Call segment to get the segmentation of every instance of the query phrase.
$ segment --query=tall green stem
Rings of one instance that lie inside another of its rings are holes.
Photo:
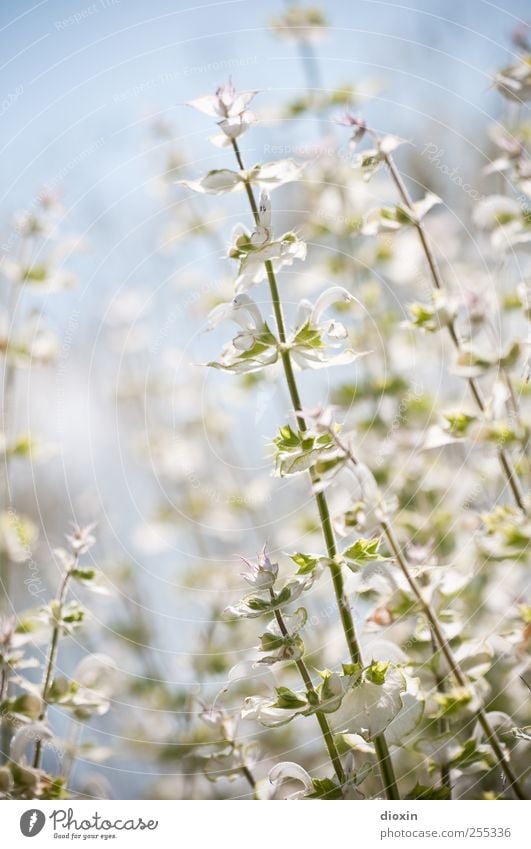
[[[402,201],[411,213],[411,218],[414,222],[424,254],[426,258],[435,290],[444,290],[444,284],[440,273],[438,264],[422,222],[415,219],[413,201],[391,154],[386,154],[385,160],[391,177]],[[503,448],[498,448],[498,454],[501,466],[516,503],[523,512],[527,512],[524,494],[517,474],[511,459]],[[475,378],[471,377],[467,381],[472,395],[481,413],[485,414],[486,406],[480,387]],[[453,318],[448,324],[448,331],[453,344],[457,351],[462,351],[462,344]]]
[[[70,566],[66,568],[58,589],[55,601],[56,605],[54,613],[54,623],[48,656],[46,664],[41,693],[42,705],[41,711],[38,718],[40,722],[45,719],[48,705],[47,702],[55,668],[61,627],[62,612],[70,578],[77,565],[78,559],[78,555],[76,554]],[[42,755],[42,744],[39,739],[36,743],[33,764],[33,768],[39,769]]]
[[[327,552],[336,601],[351,659],[356,663],[362,663],[360,651],[351,610],[345,592],[341,566],[337,561],[337,547],[326,497],[324,493],[314,491],[317,478],[315,471],[311,468],[310,475],[314,494],[320,517],[322,530]],[[276,278],[271,261],[266,261],[265,265],[277,328],[280,346],[280,355],[293,408],[299,429],[303,434],[308,428],[302,412],[302,406],[289,351],[286,346],[287,339],[283,314]],[[380,735],[378,739],[378,748],[381,754],[377,753],[383,779],[385,796],[389,799],[396,799],[400,798],[389,751],[384,736]],[[259,212],[251,185],[246,180],[244,185],[255,223],[259,225]],[[233,139],[232,144],[239,168],[243,173],[245,169],[237,141]]]
[[[390,548],[403,575],[428,622],[435,642],[439,647],[456,682],[463,688],[468,687],[469,683],[452,651],[448,642],[440,626],[437,615],[431,605],[425,599],[420,586],[411,572],[408,561],[404,555],[392,525],[388,519],[380,519],[380,525]],[[476,712],[476,717],[508,783],[519,800],[526,798],[520,785],[501,747],[484,709],[480,707]],[[333,429],[326,429],[347,459],[355,466],[359,465],[358,459],[351,449],[341,439]]]
[[[432,607],[425,599],[419,585],[411,573],[391,525],[387,521],[382,521],[382,528],[390,547],[407,582],[428,621],[434,638],[441,650],[445,658],[449,668],[459,686],[466,688],[469,683],[453,653],[442,631],[436,614]],[[513,772],[510,764],[506,758],[495,733],[483,708],[479,708],[476,713],[477,719],[507,781],[509,786],[518,798],[522,800],[526,798],[517,778]]]
[[[440,768],[442,786],[447,788],[448,792],[448,798],[452,799],[452,787],[451,770],[445,758]],[[437,692],[442,695],[446,692],[446,686],[445,679],[435,667],[434,675]],[[438,728],[441,735],[447,734],[450,729],[450,724],[447,718],[441,716],[438,720]],[[432,653],[436,665],[439,660],[435,657],[439,649],[432,632],[431,639]]]
[[[338,779],[341,784],[345,783],[346,777],[334,739],[331,729],[325,714],[320,711],[316,711],[316,716],[331,760]],[[301,656],[295,663],[306,689],[307,697],[310,704],[317,704],[319,700],[318,695],[314,687],[308,670],[304,661]],[[288,637],[289,633],[284,621],[281,611],[277,609],[275,612],[275,617],[281,633],[284,637]],[[276,594],[271,590],[271,596],[274,601]]]

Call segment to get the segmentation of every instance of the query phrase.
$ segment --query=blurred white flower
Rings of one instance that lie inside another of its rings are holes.
[[[311,43],[320,41],[326,33],[327,27],[326,19],[321,9],[314,6],[303,7],[305,6],[293,5],[283,13],[273,18],[271,22],[271,28],[275,34],[282,38]]]
[[[96,525],[97,524],[93,523],[83,527],[74,524],[73,531],[65,536],[70,545],[71,549],[74,554],[79,555],[86,553],[95,544],[96,540],[92,532]]]
[[[26,750],[30,744],[44,743],[53,739],[53,734],[48,725],[43,722],[33,722],[18,729],[13,736],[10,746],[10,760],[19,765],[24,765],[28,763],[26,755]]]
[[[273,767],[269,773],[269,781],[274,785],[278,787],[287,781],[294,781],[299,782],[303,785],[303,789],[295,793],[291,794],[289,798],[294,799],[300,798],[313,793],[313,782],[308,772],[301,766],[294,762],[281,762]]]
[[[53,361],[59,353],[59,342],[56,335],[47,327],[43,315],[34,310],[18,324],[14,329],[10,329],[10,325],[6,312],[0,312],[0,354],[4,354],[12,362],[20,367],[28,367],[32,365],[45,365]]]

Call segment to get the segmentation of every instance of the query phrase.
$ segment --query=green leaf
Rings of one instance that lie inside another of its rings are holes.
[[[313,571],[319,563],[320,559],[318,556],[301,553],[296,553],[289,556],[299,567],[297,574],[307,574]]]
[[[448,767],[456,769],[465,769],[474,765],[482,766],[486,770],[490,769],[496,762],[489,747],[485,745],[479,745],[475,739],[468,739],[459,750],[448,762]]]
[[[435,700],[439,706],[438,717],[446,717],[457,713],[468,705],[472,698],[471,693],[464,688],[455,688],[447,693],[439,693],[435,694]]]
[[[268,632],[261,635],[260,640],[261,650],[265,652],[274,651],[284,646],[287,638],[283,636],[278,635]]]
[[[323,343],[318,329],[311,326],[308,320],[298,331],[293,340],[293,346],[308,347],[313,349],[317,349],[325,347]]]
[[[389,662],[377,661],[373,661],[371,665],[365,670],[365,676],[367,680],[376,685],[382,685],[385,681],[387,671],[389,667]]]
[[[357,663],[352,663],[342,664],[342,668],[344,676],[350,678],[350,684],[352,685],[361,679],[362,669],[361,664],[356,662]]]
[[[454,413],[446,413],[444,416],[448,423],[448,430],[452,436],[459,437],[465,436],[466,433],[470,424],[476,420],[477,416],[458,411]]]
[[[83,582],[88,582],[93,580],[96,575],[96,570],[92,568],[81,568],[79,567],[72,570],[72,577]]]
[[[48,271],[47,267],[43,264],[39,264],[31,266],[25,269],[23,277],[24,281],[28,281],[34,283],[38,283],[46,281],[48,275]]]
[[[436,800],[444,800],[449,798],[450,792],[447,787],[430,787],[417,783],[413,789],[404,797],[408,800],[427,800],[431,799]]]
[[[278,698],[273,707],[290,710],[305,707],[307,703],[306,699],[301,698],[298,694],[286,687],[277,687],[276,690]]]
[[[314,790],[313,794],[309,794],[308,798],[314,798],[334,800],[344,799],[340,785],[336,784],[331,778],[312,778],[312,782]]]
[[[342,556],[347,561],[347,565],[354,571],[368,562],[379,561],[384,561],[390,559],[379,554],[379,547],[382,540],[378,537],[374,537],[367,539],[361,538],[356,540],[352,545],[343,551]]]
[[[311,468],[321,459],[331,459],[331,450],[335,448],[332,437],[327,434],[317,436],[307,432],[303,434],[294,432],[290,425],[285,425],[279,429],[279,434],[273,441],[277,449],[275,461],[277,475],[284,476],[298,474]]]

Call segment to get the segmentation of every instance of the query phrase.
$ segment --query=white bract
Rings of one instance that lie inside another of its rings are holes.
[[[261,191],[258,209],[258,219],[254,230],[251,234],[244,227],[238,227],[235,232],[235,241],[229,252],[229,257],[238,261],[239,265],[238,275],[234,285],[236,293],[245,291],[261,282],[267,278],[267,267],[265,263],[269,263],[274,273],[278,272],[283,268],[292,265],[295,259],[305,260],[306,256],[306,243],[300,240],[295,233],[290,232],[286,233],[278,239],[274,241],[271,220],[271,201],[267,192]]]
[[[493,248],[500,250],[506,250],[531,243],[531,232],[529,212],[520,202],[512,198],[501,195],[491,195],[482,199],[476,206],[473,217],[476,225],[490,234],[490,238]]]
[[[418,224],[434,206],[440,204],[442,200],[432,193],[428,193],[421,199],[413,203],[411,207],[400,204],[393,207],[383,207],[368,214],[361,231],[366,235],[375,235],[383,232],[398,231],[404,227]]]
[[[4,354],[12,363],[19,367],[28,367],[32,365],[46,365],[55,359],[59,351],[59,341],[56,335],[46,325],[43,315],[35,311],[26,316],[13,330],[5,313],[0,313],[0,354]]]
[[[264,546],[256,562],[252,562],[242,558],[247,570],[242,573],[242,577],[250,584],[258,590],[268,589],[272,588],[278,575],[278,564],[272,563],[267,554]]]
[[[207,364],[212,367],[239,374],[259,370],[275,362],[279,356],[275,338],[264,321],[257,305],[248,295],[242,293],[235,296],[231,302],[218,305],[210,313],[208,319],[208,329],[213,329],[223,322],[231,321],[237,324],[241,329],[232,340],[225,346],[218,361],[213,361]]]
[[[383,683],[374,683],[365,677],[358,683],[347,690],[337,717],[336,721],[346,732],[364,735],[370,740],[382,733],[399,714],[404,706],[402,696],[406,690],[406,683],[404,673],[397,668],[390,668],[386,671]]]
[[[254,185],[271,190],[298,179],[304,166],[290,159],[255,165],[249,169],[235,171],[230,169],[214,169],[210,171],[203,177],[196,180],[183,180],[177,181],[177,185],[182,185],[201,194],[221,194],[244,190],[246,185]]]
[[[305,299],[299,303],[296,318],[296,328],[288,342],[292,358],[299,368],[319,369],[334,365],[350,364],[361,357],[366,356],[367,352],[356,352],[343,344],[348,340],[348,332],[343,323],[336,319],[326,317],[327,311],[334,305],[349,305],[357,301],[344,287],[334,286],[324,291],[313,304]]]

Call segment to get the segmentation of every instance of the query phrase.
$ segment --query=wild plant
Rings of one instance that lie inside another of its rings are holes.
[[[268,616],[273,619],[261,637],[262,665],[280,672],[271,695],[246,698],[241,714],[272,728],[314,714],[330,761],[331,775],[310,777],[297,763],[278,764],[269,774],[274,784],[290,778],[303,781],[302,795],[336,799],[363,795],[363,783],[373,773],[368,755],[378,763],[382,790],[388,798],[400,798],[395,765],[399,761],[407,788],[409,773],[404,755],[415,753],[408,740],[421,723],[426,699],[414,670],[423,666],[406,655],[367,662],[361,652],[350,599],[345,590],[345,569],[367,576],[372,591],[375,577],[393,582],[390,563],[399,567],[403,618],[415,617],[418,628],[426,628],[434,657],[430,662],[438,710],[431,715],[438,726],[433,764],[439,763],[441,785],[409,785],[407,798],[450,798],[454,781],[482,762],[487,772],[496,775],[505,789],[524,799],[522,781],[514,771],[500,729],[511,734],[509,717],[487,710],[478,674],[490,652],[483,645],[475,655],[453,649],[444,624],[448,600],[434,579],[432,563],[410,562],[394,528],[393,506],[382,493],[368,465],[359,461],[354,436],[343,431],[330,408],[306,409],[301,401],[296,370],[352,364],[367,353],[350,347],[344,322],[326,315],[334,303],[351,308],[360,302],[342,286],[332,286],[313,301],[303,300],[297,309],[293,330],[287,329],[278,280],[281,270],[306,257],[306,245],[296,232],[274,235],[270,191],[300,178],[303,168],[291,159],[245,167],[239,140],[255,120],[248,107],[256,92],[237,92],[230,81],[214,94],[189,103],[200,111],[217,118],[222,133],[211,140],[218,146],[232,149],[238,169],[219,168],[198,179],[180,183],[202,194],[246,193],[254,229],[236,228],[228,256],[239,263],[232,301],[215,307],[207,321],[211,330],[230,320],[239,330],[210,367],[234,374],[250,374],[281,366],[292,404],[292,418],[274,439],[275,473],[283,478],[308,473],[326,551],[317,554],[297,552],[290,555],[298,570],[279,581],[280,568],[264,547],[256,561],[246,561],[245,578],[254,590],[226,612],[229,617],[251,619]],[[409,227],[415,228],[439,299],[432,310],[411,307],[412,324],[428,332],[447,327],[480,415],[487,414],[487,405],[477,384],[475,368],[510,367],[516,357],[484,363],[462,341],[446,302],[440,272],[422,221],[437,200],[433,195],[413,203],[391,155],[401,140],[368,132],[363,120],[348,115],[344,122],[353,128],[356,147],[366,133],[374,139],[375,148],[360,154],[354,163],[366,178],[385,166],[399,192],[401,204],[366,215],[361,229],[366,236]],[[307,611],[293,606],[327,570],[331,577],[337,609],[349,653],[342,663],[320,671],[316,682],[306,661],[305,630]],[[363,523],[379,529],[380,536],[358,537],[341,551],[338,546],[337,527],[330,512],[329,497],[338,481],[351,480],[351,490],[357,492],[358,517],[342,528],[349,534]],[[511,458],[502,443],[495,446],[503,472],[520,511],[525,515],[525,496]],[[272,330],[258,303],[246,293],[266,281],[276,324]],[[296,690],[281,684],[290,666],[296,668],[302,687]],[[388,624],[386,603],[381,604],[380,624]],[[455,735],[450,716],[459,716]]]
[[[65,711],[71,718],[72,725],[78,727],[90,717],[104,715],[109,709],[116,678],[116,666],[108,655],[88,652],[77,665],[70,677],[60,674],[63,665],[58,663],[61,639],[75,635],[88,615],[86,609],[75,599],[69,599],[70,584],[77,583],[97,590],[102,578],[93,566],[83,564],[82,559],[95,542],[91,526],[80,528],[76,526],[67,536],[68,548],[55,550],[55,557],[61,573],[55,596],[44,606],[23,611],[16,617],[4,617],[2,621],[2,638],[0,658],[1,674],[0,682],[2,713],[2,728],[8,728],[9,751],[4,753],[4,763],[1,769],[1,791],[4,798],[65,798],[71,793],[68,781],[78,750],[78,734],[66,742],[55,733],[49,716],[50,708]],[[27,677],[25,670],[41,669],[43,679],[39,685]],[[46,752],[51,762],[43,768],[43,756]],[[84,746],[84,754],[90,759],[90,746]],[[39,661],[41,652],[45,660]]]

